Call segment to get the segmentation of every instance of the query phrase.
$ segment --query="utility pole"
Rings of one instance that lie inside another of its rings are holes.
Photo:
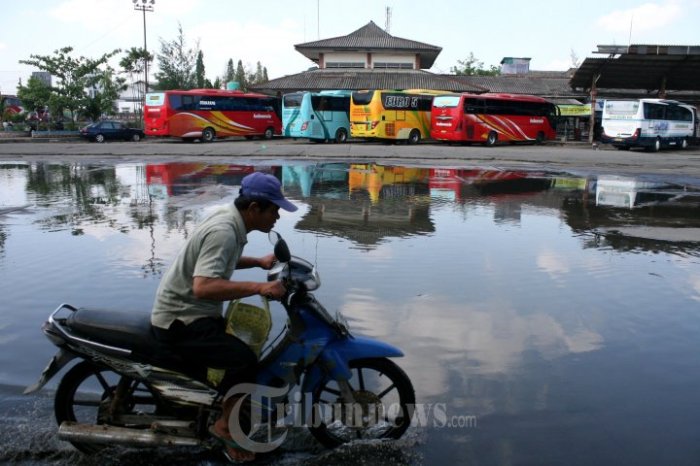
[[[144,97],[148,90],[148,54],[147,45],[146,22],[146,12],[153,12],[154,8],[155,0],[131,0],[134,5],[134,9],[142,12],[143,16],[143,26],[144,48],[144,72],[145,76],[144,83]]]

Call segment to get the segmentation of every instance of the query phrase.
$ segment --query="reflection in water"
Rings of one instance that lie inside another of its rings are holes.
[[[387,167],[372,165],[352,165],[341,171],[338,163],[329,167],[323,166],[305,170],[303,178],[293,167],[285,167],[283,171],[286,191],[293,196],[298,188],[311,206],[309,212],[296,226],[298,230],[348,238],[364,248],[371,248],[386,238],[429,234],[435,230],[429,217],[428,189],[424,181],[429,171],[424,169],[408,169],[401,167]],[[327,191],[326,186],[335,188]]]
[[[273,174],[282,180],[286,194],[302,207],[296,213],[284,213],[277,225],[295,253],[316,263],[325,283],[316,295],[332,313],[339,309],[348,317],[355,332],[385,340],[402,348],[407,356],[398,362],[413,379],[420,403],[447,403],[454,413],[479,415],[479,432],[450,431],[448,437],[455,442],[438,449],[452,463],[460,461],[464,444],[483,454],[478,460],[492,465],[507,452],[511,463],[525,463],[545,447],[567,458],[567,446],[541,443],[534,453],[530,443],[541,438],[553,439],[562,427],[569,425],[568,437],[603,450],[611,441],[587,422],[567,424],[573,418],[595,418],[635,440],[641,405],[660,427],[648,426],[656,434],[681,430],[696,439],[700,432],[666,405],[670,402],[692,407],[700,382],[696,369],[700,338],[700,318],[695,310],[700,299],[700,238],[699,183],[678,185],[665,180],[586,176],[476,168],[425,168],[336,163],[287,166],[210,165],[199,163],[104,165],[69,164],[0,164],[0,198],[33,206],[25,212],[0,215],[0,282],[13,284],[3,295],[7,304],[0,316],[0,378],[12,386],[31,383],[51,351],[36,328],[51,309],[64,300],[79,305],[148,310],[161,274],[195,226],[209,212],[235,199],[242,177],[256,170]],[[264,238],[251,235],[251,254],[269,246]],[[429,436],[426,449],[429,458],[439,441]],[[528,428],[517,437],[518,416]],[[664,451],[664,443],[657,440],[656,451]]]
[[[626,178],[605,176],[589,179],[581,197],[576,196],[568,197],[561,207],[567,222],[576,233],[587,234],[584,244],[588,247],[598,248],[609,247],[623,251],[645,251],[687,254],[697,254],[700,242],[700,189],[696,186],[677,186],[667,183],[637,180]]]
[[[382,311],[394,307],[396,303],[369,298],[359,290],[352,290],[341,312],[354,317],[353,325],[364,331],[395,335],[399,346],[410,352],[411,358],[406,361],[406,371],[415,377],[414,383],[421,388],[421,395],[433,398],[444,397],[449,389],[449,377],[456,374],[466,380],[475,375],[487,376],[508,373],[521,365],[523,357],[529,352],[537,351],[544,360],[550,360],[572,353],[582,353],[595,350],[602,346],[603,338],[600,334],[578,323],[567,329],[551,315],[540,312],[523,314],[506,301],[496,300],[478,305],[465,305],[440,297],[424,296],[409,298],[401,307],[401,321],[397,324],[395,315]],[[439,360],[434,359],[436,352],[440,354]]]
[[[122,193],[113,168],[109,168],[75,164],[63,165],[34,164],[27,167],[27,183],[26,190],[29,195],[33,195],[33,199],[39,207],[46,207],[55,203],[57,193],[64,199],[70,199],[71,206],[59,206],[60,213],[42,219],[38,222],[48,229],[64,226],[69,227],[74,235],[83,234],[82,224],[87,223],[108,223],[112,221],[108,210],[120,202]]]

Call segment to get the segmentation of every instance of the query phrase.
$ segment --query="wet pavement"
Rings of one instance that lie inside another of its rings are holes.
[[[423,142],[417,145],[394,144],[360,141],[343,144],[312,144],[302,140],[276,139],[268,141],[222,140],[207,144],[182,142],[177,140],[147,140],[138,143],[114,142],[101,144],[78,141],[16,143],[0,141],[0,160],[49,161],[58,159],[69,161],[138,161],[161,162],[187,159],[193,157],[198,161],[210,163],[250,163],[275,165],[283,161],[312,161],[375,162],[389,164],[465,167],[470,166],[489,166],[507,169],[518,168],[577,171],[585,173],[642,174],[653,173],[663,175],[700,177],[700,147],[692,146],[686,150],[665,150],[655,153],[638,150],[619,151],[607,145],[581,143],[577,142],[563,144],[552,141],[542,145],[511,144],[486,147],[479,145],[463,146]]]

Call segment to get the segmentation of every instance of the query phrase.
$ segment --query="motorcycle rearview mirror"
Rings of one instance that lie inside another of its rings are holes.
[[[274,246],[274,254],[278,261],[285,263],[291,261],[291,254],[286,241],[282,238],[280,234],[274,231],[270,231],[269,236],[270,241]]]

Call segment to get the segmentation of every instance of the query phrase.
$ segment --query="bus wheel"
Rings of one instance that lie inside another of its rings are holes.
[[[538,145],[543,143],[544,141],[544,133],[542,132],[538,132],[535,141],[535,143],[538,144]]]
[[[649,149],[653,152],[658,152],[661,148],[661,142],[660,138],[656,138],[653,144]]]
[[[338,143],[342,143],[340,144],[347,142],[347,133],[345,129],[341,128],[339,128],[336,132],[335,138],[335,142]]]
[[[263,137],[265,138],[263,139],[269,140],[273,138],[274,132],[273,128],[269,127],[265,130]]]
[[[496,132],[492,131],[488,134],[488,136],[486,142],[487,147],[488,146],[493,146],[497,143],[498,139],[498,136]]]
[[[407,142],[412,145],[414,144],[418,144],[419,143],[421,139],[421,135],[419,131],[417,129],[413,129],[410,133]]]
[[[215,137],[215,133],[213,129],[209,127],[206,127],[202,132],[202,136],[201,138],[202,142],[211,142],[213,141]]]

